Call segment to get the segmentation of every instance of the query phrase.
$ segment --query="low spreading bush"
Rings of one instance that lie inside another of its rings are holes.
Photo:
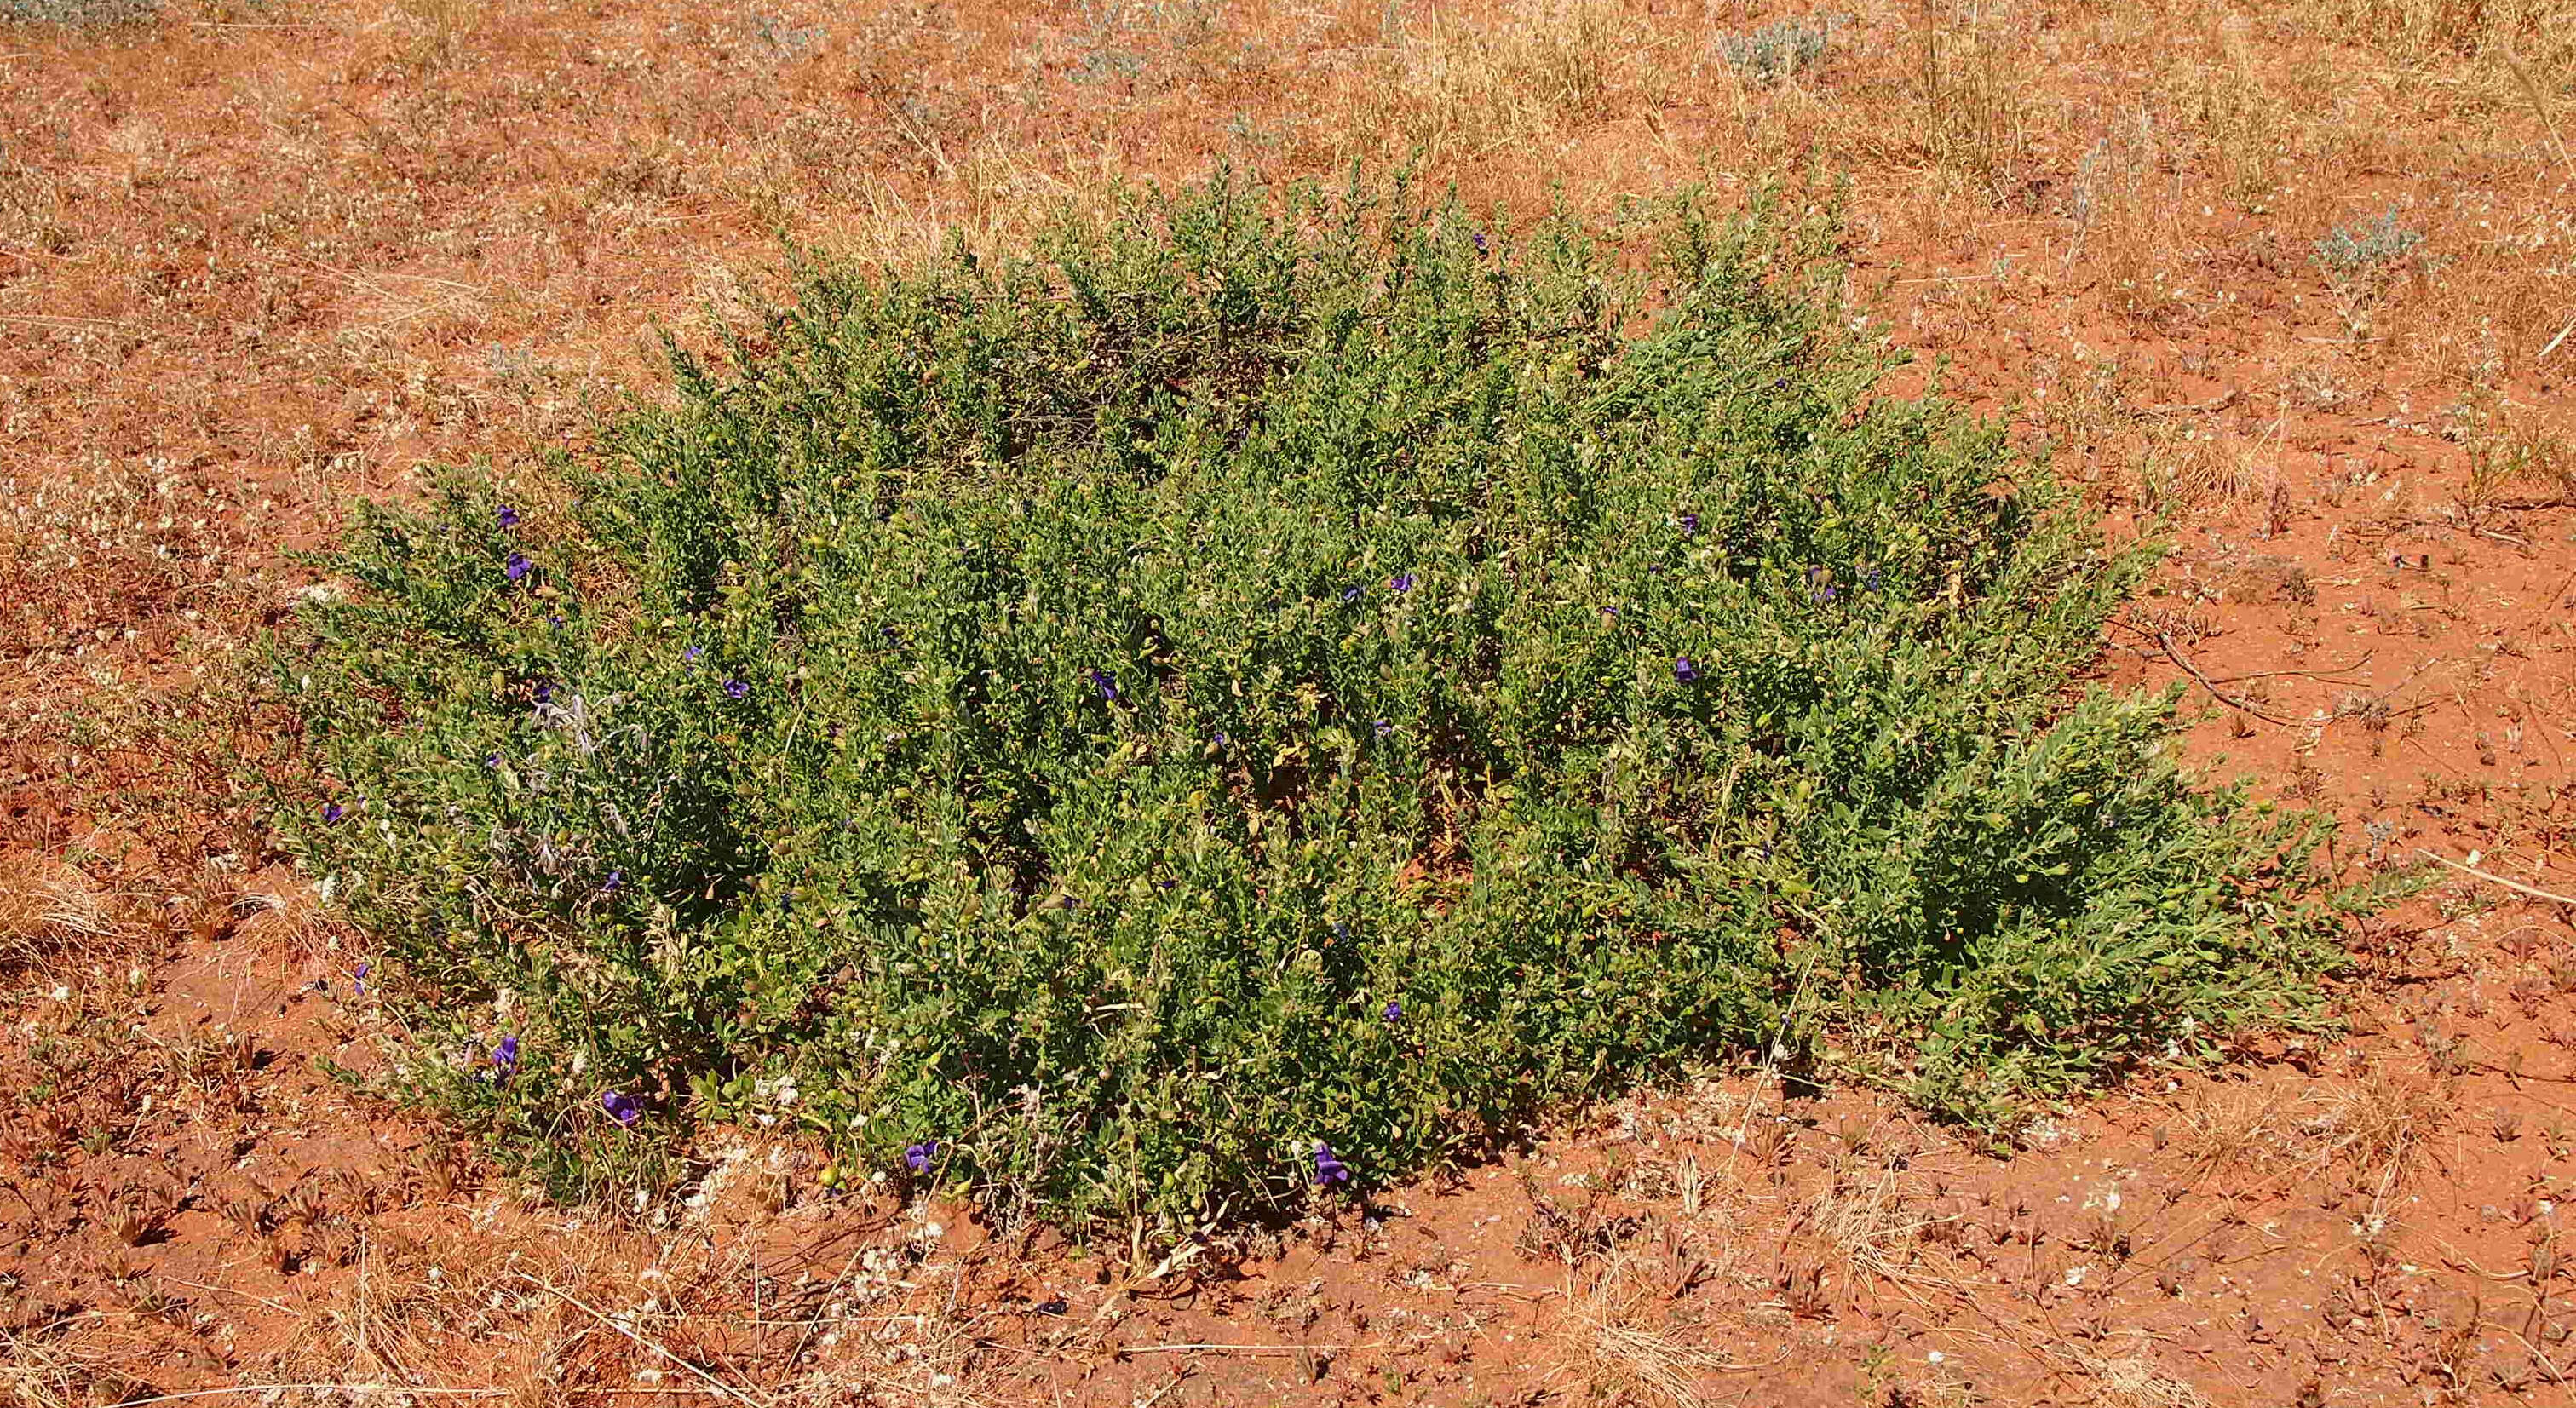
[[[2375,217],[2334,226],[2314,243],[2311,260],[2333,281],[2341,283],[2367,283],[2383,281],[2424,243],[2424,235],[2402,223],[2397,209],[2390,206]]]
[[[1741,79],[1756,86],[1768,86],[1795,76],[1823,71],[1835,22],[1831,17],[1795,18],[1783,19],[1739,35],[1722,36],[1718,41],[1721,55]]]
[[[1032,257],[878,279],[817,267],[721,372],[675,351],[676,396],[608,422],[593,453],[514,484],[457,471],[431,503],[367,508],[331,564],[337,586],[279,640],[279,683],[301,713],[316,790],[280,820],[302,863],[374,944],[372,977],[415,1042],[401,1085],[506,1137],[568,1189],[703,1118],[797,1123],[863,1166],[1065,1219],[1254,1212],[1471,1156],[1546,1105],[1730,1050],[1878,1074],[1934,1108],[1985,1121],[2221,1027],[2297,1014],[2331,948],[2331,910],[2305,886],[2303,832],[2177,767],[2174,695],[2109,693],[2080,679],[2148,552],[2106,549],[2071,502],[1982,423],[1936,400],[1893,399],[1798,275],[1832,248],[1827,222],[1666,211],[1652,270],[1630,277],[1568,218],[1511,244],[1452,205],[1264,193],[1224,177],[1101,226],[1067,223]]]

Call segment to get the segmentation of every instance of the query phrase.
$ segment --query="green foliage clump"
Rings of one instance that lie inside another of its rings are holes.
[[[1452,206],[1264,193],[1223,179],[1096,227],[1067,223],[1032,257],[879,279],[820,269],[721,372],[675,351],[677,397],[610,422],[595,453],[512,493],[465,473],[422,508],[369,507],[333,563],[346,593],[303,611],[279,655],[322,790],[281,823],[304,864],[368,934],[421,1052],[406,1069],[422,1093],[512,1136],[572,1188],[603,1158],[705,1117],[795,1121],[868,1165],[1074,1220],[1289,1206],[1337,1166],[1374,1182],[1472,1155],[1540,1110],[1691,1058],[1756,1047],[1888,1074],[1936,1109],[1989,1120],[2197,1033],[2296,1012],[2331,948],[2328,910],[2305,894],[2301,834],[2176,766],[2175,695],[2120,696],[2079,681],[2146,552],[2106,550],[2056,486],[2011,462],[1999,432],[1940,402],[1875,395],[1881,362],[1844,339],[1796,275],[1831,250],[1829,224],[1668,212],[1651,278],[1630,278],[1569,218],[1511,246]]]
[[[2338,223],[2316,241],[2312,254],[2314,263],[2337,282],[2371,282],[2383,279],[2424,243],[2424,235],[2404,224],[2393,206],[2374,217],[2347,225]]]
[[[1741,79],[1757,86],[1768,86],[1801,74],[1821,73],[1827,57],[1834,20],[1828,17],[1790,17],[1739,35],[1722,36],[1719,42],[1722,57]]]

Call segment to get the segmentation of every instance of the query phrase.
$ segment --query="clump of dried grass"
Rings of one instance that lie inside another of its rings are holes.
[[[357,1396],[418,1390],[533,1407],[606,1394],[670,1395],[763,1408],[860,1402],[944,1405],[990,1404],[997,1363],[987,1348],[996,1311],[973,1308],[968,1277],[960,1264],[922,1255],[915,1234],[889,1230],[883,1244],[858,1247],[828,1230],[804,1252],[759,1254],[757,1238],[711,1239],[695,1233],[653,1237],[606,1227],[559,1233],[547,1247],[469,1239],[368,1241],[358,1271],[306,1303],[291,1341],[243,1374],[244,1386],[338,1384]]]
[[[311,885],[281,867],[261,872],[239,890],[230,904],[238,932],[242,937],[283,946],[310,956],[328,953],[334,923],[327,908],[332,884],[328,876],[322,885]]]
[[[133,1378],[116,1366],[124,1356],[94,1315],[75,1315],[42,1326],[21,1328],[0,1323],[0,1402],[15,1408],[89,1408],[96,1404],[141,1402],[156,1394],[155,1386]]]
[[[2489,52],[2537,47],[2553,51],[2563,47],[2563,7],[2552,0],[2309,0],[2301,8],[2317,33],[2360,44],[2394,57],[2428,63],[2472,57]]]
[[[2109,1408],[2209,1408],[2210,1400],[2189,1384],[2173,1376],[2145,1358],[2131,1357],[2114,1359],[2087,1359],[2083,1365],[2093,1375],[2098,1395],[2094,1401]]]
[[[407,44],[404,56],[409,67],[419,73],[435,72],[457,62],[480,21],[480,0],[395,0],[394,9],[406,33]]]
[[[2351,1169],[2355,1185],[2383,1195],[2404,1183],[2428,1141],[2445,1125],[2453,1091],[2445,1081],[2376,1068],[2355,1079],[2334,1082],[2318,1093],[2294,1098],[2276,1090],[2243,1089],[2185,1112],[2189,1156],[2203,1168],[2217,1170],[2239,1164],[2320,1175],[2340,1165]]]
[[[23,854],[0,854],[0,973],[35,968],[80,943],[110,939],[120,932],[110,896],[92,885],[80,872],[55,860]]]
[[[2267,480],[2256,464],[2253,449],[2228,438],[2211,426],[2157,423],[2145,432],[2145,458],[2139,469],[2139,502],[2150,511],[2167,512],[2232,508],[2252,500]]]
[[[2454,1093],[2436,1079],[2412,1079],[2376,1068],[2359,1079],[2322,1095],[2314,1112],[2296,1127],[2307,1143],[2309,1160],[2320,1166],[2337,1161],[2351,1162],[2360,1172],[2364,1183],[2385,1190],[2396,1188],[2411,1172],[2426,1142],[2445,1125]]]
[[[1421,26],[1389,35],[1382,66],[1366,78],[1353,131],[1375,133],[1390,149],[1417,148],[1431,160],[1469,158],[1497,144],[1556,132],[1565,126],[1602,119],[1629,101],[1642,101],[1663,71],[1651,36],[1628,7],[1613,0],[1518,0],[1497,24],[1487,26],[1437,14]]]
[[[1702,1384],[1708,1375],[1737,1366],[1723,1352],[1683,1342],[1668,1329],[1653,1323],[1649,1308],[1663,1303],[1665,1287],[1645,1272],[1638,1257],[1622,1251],[1607,1258],[1588,1276],[1578,1276],[1568,1287],[1558,1330],[1572,1355],[1561,1371],[1580,1377],[1595,1402],[1658,1404],[1671,1408],[1696,1408],[1716,1401]]]
[[[1846,1278],[1856,1282],[1868,1277],[1895,1279],[1908,1273],[1913,1251],[1938,1220],[1890,1167],[1867,1173],[1836,1179],[1805,1206],[1800,1221],[1843,1261]]]

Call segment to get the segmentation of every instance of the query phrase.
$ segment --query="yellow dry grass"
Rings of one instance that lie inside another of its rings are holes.
[[[67,864],[22,853],[0,853],[0,970],[33,967],[77,944],[108,939],[118,932],[110,898]]]

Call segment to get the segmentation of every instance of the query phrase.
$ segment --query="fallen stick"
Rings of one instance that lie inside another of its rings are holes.
[[[2418,848],[2418,853],[2447,867],[2535,898],[2561,905],[2576,907],[2576,899],[2536,888],[2471,866],[2450,860],[2423,848]]]
[[[2183,657],[2165,633],[2158,632],[2155,638],[2167,657],[2199,683],[2222,703],[2270,723],[2286,727],[2300,726],[2294,721],[2275,717],[2255,707],[2250,703],[2226,693]]]

